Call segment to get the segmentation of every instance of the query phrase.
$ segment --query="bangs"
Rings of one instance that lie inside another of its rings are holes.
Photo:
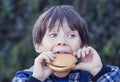
[[[79,23],[82,21],[78,19],[81,17],[76,13],[74,12],[72,7],[70,8],[68,7],[64,8],[66,7],[62,8],[61,6],[58,6],[58,7],[54,9],[53,7],[50,12],[48,12],[50,13],[46,15],[44,19],[44,22],[42,23],[46,23],[43,25],[47,25],[44,27],[49,28],[49,30],[53,29],[55,25],[56,21],[59,21],[58,28],[61,24],[62,27],[63,25],[64,20],[66,20],[71,30],[78,30],[81,28],[78,28],[83,26],[81,24],[83,23]]]

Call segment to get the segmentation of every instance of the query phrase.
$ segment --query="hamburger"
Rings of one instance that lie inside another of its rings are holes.
[[[55,60],[48,64],[48,67],[52,69],[54,71],[61,72],[70,70],[74,67],[76,62],[77,62],[77,58],[74,56],[70,54],[56,54],[56,56]]]

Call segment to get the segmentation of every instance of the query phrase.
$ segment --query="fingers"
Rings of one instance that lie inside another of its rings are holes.
[[[45,60],[48,64],[49,63],[54,60],[55,56],[52,52],[43,52],[44,58],[45,56]]]
[[[73,55],[77,56],[77,58],[83,58],[89,55],[90,55],[90,53],[91,47],[84,47],[80,49],[76,52],[75,51]]]
[[[42,63],[44,61],[47,63],[49,63],[55,59],[55,56],[52,52],[48,51],[46,52],[42,52],[35,60],[35,62]]]
[[[43,80],[45,80],[52,72],[53,71],[49,68],[48,68],[46,64],[49,63],[54,60],[55,56],[52,52],[48,51],[46,52],[42,52],[39,56],[35,58],[34,63],[34,67],[32,76],[33,76],[38,79],[42,81]]]

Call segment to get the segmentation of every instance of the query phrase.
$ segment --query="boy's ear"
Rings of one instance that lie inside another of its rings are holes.
[[[37,53],[41,53],[42,51],[42,45],[38,43],[33,42],[35,50]]]

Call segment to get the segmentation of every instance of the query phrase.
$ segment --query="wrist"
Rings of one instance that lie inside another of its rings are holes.
[[[99,78],[106,73],[110,72],[111,70],[111,68],[106,66],[107,65],[103,65],[100,71],[92,78],[93,82],[96,82],[98,78]]]
[[[98,65],[95,67],[91,69],[90,73],[94,76],[101,70],[103,65],[101,64],[99,65]]]
[[[42,82],[42,81],[32,76],[30,76],[27,80],[27,82]]]
[[[42,82],[44,82],[45,78],[34,74],[31,76],[41,81]]]

